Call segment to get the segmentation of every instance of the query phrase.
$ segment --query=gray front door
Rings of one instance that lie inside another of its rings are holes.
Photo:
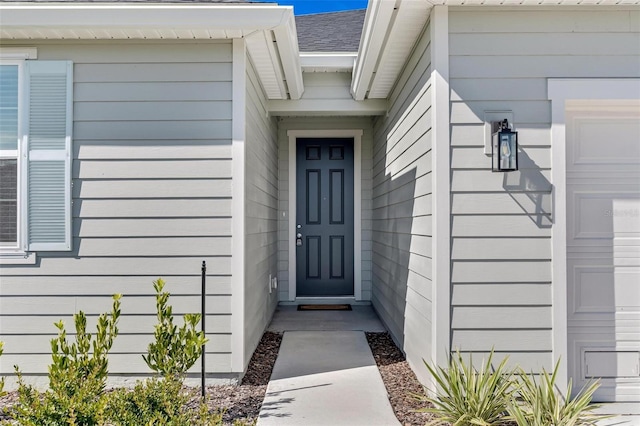
[[[354,170],[353,138],[297,138],[297,181],[296,244],[297,296],[354,296],[354,276],[353,256],[354,248],[353,228],[354,212],[353,194]]]

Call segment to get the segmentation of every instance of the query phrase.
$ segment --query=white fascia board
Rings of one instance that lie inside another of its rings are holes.
[[[77,30],[142,29],[172,30],[187,29],[208,29],[241,30],[250,31],[272,29],[283,25],[293,18],[292,8],[284,6],[258,5],[249,5],[245,6],[213,4],[80,4],[38,3],[34,4],[18,3],[0,3],[0,26],[4,31],[36,28],[43,29],[73,29]]]
[[[367,10],[359,48],[359,56],[355,64],[353,75],[351,92],[356,100],[363,100],[367,93],[377,62],[386,40],[388,30],[392,20],[395,11],[396,1],[382,0],[370,0]]]
[[[290,9],[288,15],[282,24],[273,29],[280,56],[282,66],[287,83],[290,98],[294,100],[300,99],[304,91],[304,86],[300,61],[297,33],[293,11],[294,10]]]
[[[303,72],[312,72],[317,69],[321,69],[327,71],[335,71],[339,72],[352,71],[357,57],[357,52],[305,52],[300,54],[300,61]]]

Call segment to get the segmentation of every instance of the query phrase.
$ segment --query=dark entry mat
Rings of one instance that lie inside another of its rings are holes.
[[[347,311],[351,311],[352,309],[350,304],[300,304],[297,309],[299,311],[326,311],[330,310]]]

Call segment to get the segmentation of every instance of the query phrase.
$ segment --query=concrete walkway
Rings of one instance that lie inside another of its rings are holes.
[[[599,414],[611,415],[615,417],[598,422],[598,426],[640,426],[640,406],[636,403],[605,403],[594,411]]]
[[[298,312],[295,306],[280,306],[269,327],[269,331],[284,332],[283,340],[261,410],[257,424],[261,426],[366,426],[394,426],[399,424],[388,401],[387,394],[363,332],[376,332],[386,331],[376,314],[370,306],[353,306],[353,311],[316,311]],[[599,422],[599,426],[640,426],[640,413],[634,404],[606,404],[596,412],[618,416]]]
[[[294,307],[280,307],[269,330],[285,331],[283,339],[257,423],[260,426],[330,426],[377,426],[399,425],[388,400],[387,393],[365,337],[364,331],[385,331],[370,307],[357,306],[351,312],[327,311],[297,312]]]

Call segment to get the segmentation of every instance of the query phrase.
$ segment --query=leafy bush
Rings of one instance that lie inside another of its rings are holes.
[[[67,340],[63,321],[54,324],[58,329],[58,337],[51,340],[52,362],[48,369],[49,389],[42,395],[24,382],[17,366],[15,367],[18,378],[18,402],[13,409],[13,417],[22,425],[97,425],[103,423],[106,400],[104,392],[108,370],[108,353],[118,332],[117,324],[120,314],[120,294],[113,295],[113,305],[110,314],[102,314],[98,319],[96,336],[86,333],[86,315],[81,311],[73,316],[76,330],[76,342],[71,344]]]
[[[558,391],[555,383],[559,366],[558,361],[551,375],[543,369],[538,381],[533,375],[529,375],[520,368],[518,381],[520,385],[514,399],[508,405],[509,415],[520,426],[544,426],[551,425],[558,426],[595,425],[597,421],[607,417],[595,414],[591,411],[599,406],[590,404],[593,395],[599,386],[599,381],[593,382],[581,390],[575,398],[566,398]],[[571,395],[572,384],[569,380],[567,395]]]
[[[506,370],[507,357],[494,370],[492,363],[493,351],[479,371],[473,367],[471,357],[468,364],[465,363],[461,354],[457,352],[455,357],[450,355],[447,368],[431,366],[424,362],[437,384],[435,397],[423,395],[417,397],[422,400],[430,403],[434,406],[419,410],[434,414],[436,419],[428,424],[450,423],[455,426],[472,425],[493,425],[502,424],[507,421],[507,404],[514,390],[512,382],[513,370]]]
[[[179,328],[173,324],[172,306],[168,305],[169,293],[163,291],[165,282],[160,278],[153,282],[156,293],[156,302],[158,323],[155,327],[154,337],[156,341],[148,345],[148,354],[143,356],[144,361],[152,370],[160,373],[165,376],[172,376],[184,374],[197,360],[202,355],[202,346],[208,341],[203,332],[195,330],[201,318],[200,314],[184,314],[184,325]]]
[[[203,402],[199,403],[197,407],[186,408],[193,395],[183,391],[181,380],[175,377],[166,377],[162,379],[153,378],[143,382],[138,382],[133,390],[119,389],[111,394],[108,406],[109,420],[115,425],[124,426],[157,425],[187,426],[192,425],[222,425],[222,413],[217,412],[209,413],[207,405]]]
[[[193,396],[183,391],[182,387],[184,375],[202,354],[202,346],[207,340],[202,332],[197,331],[196,327],[202,317],[197,314],[185,314],[183,326],[179,328],[174,323],[172,308],[168,303],[170,295],[164,291],[165,281],[160,278],[154,282],[158,322],[155,327],[154,340],[148,347],[148,353],[142,357],[149,367],[162,376],[137,383],[134,389],[130,391],[122,389],[113,392],[109,404],[110,421],[115,424],[124,426],[151,425],[170,425],[174,426],[191,425],[222,425],[222,414],[218,412],[210,413],[205,402],[201,402],[195,406],[190,402]]]

